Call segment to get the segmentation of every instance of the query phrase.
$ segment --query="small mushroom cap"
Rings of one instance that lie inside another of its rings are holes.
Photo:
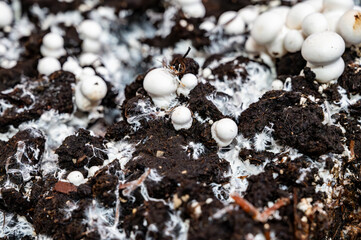
[[[282,81],[278,79],[277,79],[273,81],[272,84],[272,90],[283,90],[283,87],[284,85]]]
[[[88,177],[91,177],[95,175],[95,173],[101,168],[98,166],[93,166],[89,168],[88,171]]]
[[[212,137],[217,143],[220,147],[223,147],[229,145],[237,135],[238,133],[238,128],[235,122],[232,119],[226,118],[221,119],[221,120],[214,122],[211,128]]]
[[[182,106],[179,106],[174,109],[171,116],[172,123],[174,127],[176,130],[183,129],[188,129],[191,127],[193,118],[192,119],[192,114],[190,110],[186,107]]]
[[[82,44],[82,48],[83,52],[95,53],[99,53],[101,49],[101,44],[98,40],[88,39],[84,39]]]
[[[56,58],[52,57],[45,57],[41,59],[40,59],[38,63],[37,69],[40,74],[49,75],[52,73],[61,69],[61,65],[59,61]]]
[[[64,42],[63,37],[56,33],[52,33],[52,32],[47,34],[43,37],[43,41],[42,42],[45,47],[52,50],[55,50],[63,48],[64,44]]]
[[[202,2],[195,2],[197,3],[182,6],[182,9],[186,16],[196,18],[202,18],[205,16],[206,12],[206,10]]]
[[[317,33],[310,35],[303,43],[301,52],[304,59],[311,63],[315,65],[326,65],[336,60],[341,57],[345,50],[345,43],[341,36],[334,32],[326,31],[328,32]]]
[[[215,27],[215,24],[212,22],[207,20],[207,21],[202,22],[199,27],[202,30],[204,30],[208,32],[212,31]]]
[[[264,45],[273,41],[281,31],[283,27],[284,23],[282,19],[282,17],[275,13],[270,11],[269,11],[262,14],[255,20],[251,33],[252,38],[260,45]]]
[[[84,38],[88,38],[96,40],[97,39],[101,36],[102,30],[101,26],[96,22],[92,20],[85,20],[80,24],[79,28],[79,32]]]
[[[303,41],[304,43],[304,38],[300,30],[292,30],[288,31],[284,39],[284,46],[287,51],[293,53],[300,51],[302,47]]]
[[[277,6],[279,7],[275,7],[269,10],[269,12],[271,12],[276,14],[281,17],[281,18],[284,24],[286,22],[287,16],[291,8],[287,6]]]
[[[240,34],[244,33],[245,29],[245,24],[243,20],[241,15],[234,11],[226,11],[228,12],[224,12],[220,17],[218,21],[218,25],[222,25],[224,29],[225,33],[232,35]]]
[[[341,17],[338,23],[337,27],[337,31],[343,38],[348,44],[353,44],[357,45],[357,44],[361,43],[361,12],[356,10],[349,10]]]
[[[143,84],[144,89],[152,96],[165,96],[170,94],[175,93],[178,86],[177,80],[176,79],[168,69],[164,68],[156,68],[147,73],[147,74],[144,79]]]
[[[310,63],[307,63],[307,67],[310,67],[312,71],[316,74],[316,80],[321,83],[327,83],[333,80],[337,80],[342,74],[344,70],[345,66],[345,64],[342,58],[340,57],[339,59],[327,65],[320,66],[314,65]]]
[[[72,58],[69,57],[65,63],[63,64],[62,69],[65,71],[71,72],[76,75],[80,74],[82,70],[77,61],[76,61]]]
[[[84,177],[82,173],[78,171],[73,171],[69,173],[67,177],[67,180],[73,184],[77,186],[78,186],[84,182]]]
[[[200,0],[176,0],[176,2],[178,2],[181,6],[190,5],[197,3],[199,3],[202,1]]]
[[[287,16],[286,23],[287,27],[291,29],[301,29],[302,23],[305,17],[312,13],[316,12],[315,8],[313,8],[310,4],[303,2],[304,3],[299,3],[293,6],[290,10]]]
[[[323,0],[324,11],[326,12],[331,11],[338,10],[342,10],[346,11],[352,9],[354,5],[354,4],[353,0]]]
[[[239,16],[242,18],[245,23],[250,24],[254,22],[258,16],[259,14],[259,9],[256,7],[252,6],[248,6],[244,8],[243,8],[238,11]]]
[[[0,3],[0,28],[6,27],[7,26],[11,24],[13,20],[14,16],[13,12],[10,6],[6,3],[2,1]]]
[[[305,18],[302,23],[302,30],[306,37],[314,33],[323,32],[328,30],[328,22],[326,18],[323,14],[317,12],[311,14],[306,17]]]
[[[88,99],[92,102],[100,101],[101,100],[106,96],[107,90],[107,86],[104,80],[98,76],[94,75],[90,76],[80,82],[81,86],[80,89],[82,94]]]
[[[181,80],[182,84],[186,85],[185,86],[185,88],[192,90],[193,89],[197,86],[198,82],[198,81],[197,77],[193,74],[192,73],[188,73],[184,75]]]

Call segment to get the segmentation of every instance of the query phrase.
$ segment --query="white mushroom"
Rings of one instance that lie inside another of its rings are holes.
[[[300,30],[292,30],[288,31],[284,39],[284,46],[287,51],[293,53],[300,51],[302,47],[303,41],[304,43],[304,38]]]
[[[183,76],[181,80],[181,83],[177,89],[177,94],[180,95],[188,96],[191,90],[192,90],[196,87],[198,83],[198,79],[197,78],[194,74],[188,73]]]
[[[78,31],[83,39],[87,38],[95,40],[99,39],[102,33],[102,29],[100,25],[96,22],[92,20],[84,20],[79,26]]]
[[[83,96],[84,96],[89,100],[92,102],[96,102],[101,100],[106,96],[107,90],[107,86],[104,80],[98,76],[94,75],[90,76],[80,82],[80,90]]]
[[[293,6],[290,10],[287,16],[286,22],[286,26],[291,29],[301,29],[302,22],[306,16],[307,17],[310,14],[316,12],[315,8],[311,7],[313,6],[309,4],[304,2],[305,3],[299,3]]]
[[[2,28],[8,26],[12,23],[14,16],[13,12],[10,6],[6,3],[2,1],[0,3],[0,28]]]
[[[225,33],[232,35],[240,34],[244,33],[245,29],[245,24],[243,20],[241,15],[234,11],[228,11],[226,12],[225,12],[220,16],[218,21],[218,25],[223,26]]]
[[[207,21],[202,22],[199,27],[200,29],[208,32],[212,31],[215,27],[215,24],[212,22],[207,20]]]
[[[65,55],[66,53],[65,49],[63,48],[64,44],[64,42],[63,38],[59,34],[53,33],[49,33],[44,36],[41,48],[40,49],[41,54],[46,57],[53,57],[58,58]]]
[[[172,123],[174,127],[177,131],[181,129],[188,129],[192,126],[192,122],[193,120],[191,111],[186,107],[182,106],[179,106],[174,109],[171,116]]]
[[[341,57],[345,50],[345,43],[341,36],[336,33],[327,31],[328,32],[316,33],[311,35],[304,41],[301,52],[304,59],[314,65],[326,65],[337,60],[340,56]]]
[[[267,52],[273,57],[278,58],[283,57],[287,52],[284,46],[284,40],[286,35],[289,30],[288,30],[285,26],[272,42],[266,45]]]
[[[238,11],[239,16],[242,18],[245,23],[249,25],[255,21],[259,14],[259,8],[254,6],[248,6]]]
[[[101,43],[97,40],[90,39],[86,38],[87,39],[84,39],[82,44],[82,48],[84,52],[95,53],[99,53],[101,49]]]
[[[201,18],[205,16],[206,10],[202,2],[198,2],[191,4],[182,6],[182,9],[183,11],[188,17]]]
[[[178,87],[178,83],[176,77],[168,69],[164,68],[156,68],[147,73],[144,79],[143,84],[144,88],[152,99],[155,105],[161,108],[167,108],[170,104],[172,100],[176,98],[176,91]]]
[[[264,52],[265,50],[264,46],[263,46],[259,44],[250,36],[247,40],[245,44],[245,50],[249,53],[257,53]]]
[[[97,67],[101,65],[101,63],[99,59],[99,56],[93,53],[82,53],[79,58],[79,62],[81,66],[92,66]]]
[[[310,68],[316,75],[316,80],[321,83],[327,83],[331,81],[336,80],[341,76],[344,70],[345,64],[342,58],[340,57],[335,61],[327,65],[323,65],[319,66],[320,65],[314,65],[310,63],[307,63],[307,67],[311,67]]]
[[[305,1],[306,3],[311,5],[317,12],[321,12],[323,8],[323,0],[309,0]]]
[[[277,79],[273,81],[272,84],[272,90],[283,90],[283,87],[284,85],[282,81],[278,79]]]
[[[270,43],[274,40],[281,31],[283,27],[284,23],[281,17],[275,13],[271,12],[266,12],[262,14],[255,20],[253,27],[251,31],[251,35],[252,37],[258,44],[263,45]]]
[[[314,33],[323,32],[328,30],[328,24],[327,20],[323,14],[319,13],[313,13],[305,17],[305,18],[302,23],[302,30],[306,37]]]
[[[70,57],[68,57],[66,62],[63,64],[62,69],[65,71],[71,72],[75,75],[77,76],[81,74],[82,70],[82,69],[79,65],[77,61]]]
[[[284,24],[286,22],[287,16],[291,8],[287,6],[279,6],[277,7],[272,8],[267,12],[271,12],[277,14],[280,18],[281,16],[281,18]]]
[[[342,37],[345,41],[346,43],[350,44],[354,44],[356,45],[361,43],[361,12],[356,10],[349,10],[341,17],[338,23],[337,27],[337,31]]]
[[[67,180],[71,183],[77,186],[78,186],[83,183],[85,182],[84,177],[82,173],[78,171],[73,171],[69,173],[67,177]]]
[[[100,168],[99,166],[93,166],[89,168],[88,171],[88,177],[93,177],[95,174]]]
[[[323,14],[325,17],[328,23],[328,30],[331,31],[336,32],[337,30],[337,25],[339,21],[339,20],[343,15],[346,12],[343,10],[336,10],[332,11],[324,13]]]
[[[354,4],[353,0],[323,0],[323,4],[324,10],[325,12],[337,10],[342,10],[346,11],[352,9],[354,5]]]
[[[211,131],[212,137],[217,143],[219,147],[221,147],[228,146],[233,140],[237,135],[238,131],[238,128],[235,122],[232,119],[226,118],[221,119],[221,120],[214,122],[211,128]]]
[[[60,70],[61,70],[61,65],[59,61],[56,58],[52,57],[45,57],[41,59],[40,59],[38,63],[37,69],[40,74],[49,75],[54,72]]]

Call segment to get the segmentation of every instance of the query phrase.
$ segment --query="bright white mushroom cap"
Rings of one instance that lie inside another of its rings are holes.
[[[302,47],[303,41],[304,43],[304,38],[300,30],[292,30],[288,31],[284,39],[284,46],[287,51],[293,53],[300,51]]]
[[[340,18],[342,17],[345,12],[344,10],[336,10],[332,11],[323,13],[328,23],[328,30],[330,31],[337,32],[337,25]]]
[[[259,14],[259,9],[257,7],[251,6],[247,6],[249,7],[242,8],[242,9],[238,11],[239,16],[242,18],[245,23],[250,24],[254,22],[258,16]]]
[[[79,62],[81,66],[91,66],[89,65],[96,67],[101,65],[101,63],[99,59],[99,56],[93,53],[83,53],[79,58]]]
[[[80,24],[79,28],[79,32],[82,36],[84,38],[88,38],[96,40],[97,39],[101,36],[102,30],[101,26],[96,22],[92,20],[85,20]]]
[[[237,34],[241,34],[244,33],[245,29],[245,24],[243,20],[241,15],[234,11],[229,11],[225,12],[219,17],[218,24],[219,25],[223,26],[225,33],[233,35]]]
[[[93,166],[89,168],[88,171],[88,177],[93,177],[95,174],[100,168],[99,166]]]
[[[202,30],[204,30],[208,32],[212,31],[215,27],[215,24],[213,22],[209,21],[205,21],[201,23],[199,27]]]
[[[301,29],[302,22],[306,16],[307,16],[312,13],[316,12],[315,8],[313,8],[310,4],[303,2],[305,3],[299,3],[293,6],[290,10],[287,16],[286,23],[287,27],[291,29]]]
[[[337,80],[342,74],[344,70],[345,64],[342,58],[340,57],[339,59],[327,65],[320,66],[314,65],[310,63],[307,63],[307,67],[311,67],[310,68],[316,75],[316,80],[321,83],[327,83],[333,80]]]
[[[342,10],[346,11],[352,9],[354,5],[354,4],[353,0],[323,0],[324,11],[327,12],[327,11]]]
[[[284,24],[286,21],[287,16],[291,8],[287,6],[277,6],[279,7],[275,7],[269,10],[269,12],[271,12],[277,14],[282,20]]]
[[[68,57],[67,61],[63,64],[62,69],[65,71],[71,72],[76,75],[77,75],[81,73],[82,69],[79,65],[77,61],[76,61],[72,58]]]
[[[144,88],[152,99],[155,105],[161,108],[167,108],[172,100],[176,98],[176,92],[178,85],[176,78],[168,69],[164,68],[156,68],[147,73],[144,79],[143,84]]]
[[[172,123],[174,127],[177,131],[181,129],[188,129],[192,126],[192,122],[193,120],[191,111],[186,107],[182,106],[179,106],[174,109],[171,116]]]
[[[95,53],[99,53],[101,49],[101,44],[98,40],[88,39],[84,39],[82,44],[82,48],[83,52]]]
[[[311,14],[306,17],[305,18],[302,23],[302,30],[305,35],[308,36],[314,33],[323,32],[328,30],[328,22],[324,15],[320,13],[316,12]]]
[[[337,27],[337,31],[342,37],[345,41],[346,43],[351,44],[357,44],[361,43],[361,12],[356,10],[349,10],[341,17],[338,23]]]
[[[56,33],[53,33],[51,32],[47,34],[43,37],[42,44],[47,48],[53,50],[55,50],[63,48],[64,44],[64,42],[63,37]]]
[[[345,43],[341,36],[336,33],[327,31],[328,32],[317,33],[310,35],[303,43],[301,52],[304,59],[311,63],[315,65],[326,65],[337,60],[340,56],[341,57],[345,50]]]
[[[59,61],[56,58],[52,57],[45,57],[41,59],[40,59],[38,63],[37,69],[40,74],[49,75],[54,72],[60,70],[61,70],[61,65]]]
[[[273,57],[278,58],[279,58],[285,55],[287,52],[284,46],[284,40],[286,35],[289,30],[285,27],[284,27],[274,40],[270,43],[266,45],[267,52]]]
[[[85,182],[84,177],[82,173],[78,171],[73,171],[69,173],[67,177],[67,180],[71,183],[77,186],[78,186],[83,183]]]
[[[198,2],[191,4],[182,6],[182,9],[183,11],[188,17],[201,18],[205,16],[206,10],[202,2]]]
[[[6,3],[2,1],[0,3],[0,28],[6,27],[7,26],[11,24],[13,20],[14,16],[13,12],[10,6]]]
[[[106,96],[107,90],[107,86],[104,80],[98,76],[94,75],[90,76],[80,82],[80,89],[82,94],[88,99],[92,102],[96,102],[101,100]]]
[[[237,135],[238,131],[238,128],[235,122],[232,119],[226,118],[221,119],[221,120],[214,122],[211,128],[211,130],[212,138],[217,142],[218,146],[222,147],[227,146],[230,144]]]
[[[181,84],[179,86],[177,90],[177,93],[178,95],[183,94],[184,96],[188,96],[191,90],[192,90],[196,87],[198,83],[198,79],[197,78],[194,74],[190,73],[188,73],[183,76],[181,80]]]
[[[309,0],[305,1],[305,2],[311,5],[317,12],[321,12],[323,8],[323,0]]]
[[[272,84],[272,90],[283,90],[283,87],[284,85],[282,81],[278,79],[277,79],[273,81]]]
[[[266,12],[262,14],[255,20],[253,27],[251,31],[251,35],[254,40],[260,45],[264,45],[273,41],[281,31],[283,27],[284,23],[281,17],[277,14],[273,12]]]

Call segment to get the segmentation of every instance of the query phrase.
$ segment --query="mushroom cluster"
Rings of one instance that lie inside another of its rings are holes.
[[[248,52],[265,52],[273,57],[278,58],[282,57],[288,52],[294,53],[302,50],[302,55],[307,61],[307,66],[311,68],[316,75],[316,79],[322,83],[326,83],[338,78],[342,73],[344,69],[344,63],[341,57],[345,49],[345,46],[349,46],[361,43],[361,12],[356,9],[352,0],[309,0],[296,4],[292,7],[281,6],[273,8],[259,15],[254,22],[251,34],[245,45]]]

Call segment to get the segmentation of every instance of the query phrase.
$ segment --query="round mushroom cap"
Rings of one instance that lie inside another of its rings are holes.
[[[88,99],[93,102],[99,101],[105,97],[107,92],[107,86],[104,80],[98,76],[94,75],[89,75],[84,79],[82,80],[80,84],[81,84],[80,89],[82,94]]]
[[[337,80],[342,74],[344,70],[345,66],[344,60],[340,57],[340,58],[333,62],[327,65],[318,66],[310,63],[306,63],[308,68],[309,66],[313,73],[314,72],[316,76],[316,80],[321,83],[327,83],[333,80]]]
[[[301,53],[304,59],[311,63],[315,65],[326,65],[336,60],[341,57],[345,50],[345,43],[341,36],[334,32],[326,31],[327,32],[316,33],[309,36],[303,43]]]
[[[284,85],[282,81],[278,79],[277,79],[273,81],[272,84],[272,90],[283,90]]]
[[[305,3],[299,3],[293,6],[290,10],[287,16],[286,23],[287,27],[291,29],[301,29],[303,19],[312,13],[316,12],[315,8],[311,7],[313,6],[309,4],[304,2]]]
[[[323,0],[307,0],[305,1],[308,5],[309,3],[317,12],[321,12],[323,8]]]
[[[353,0],[323,0],[323,4],[324,10],[325,12],[337,10],[342,10],[346,11],[352,9],[354,5],[354,4]]]
[[[91,177],[95,175],[95,173],[101,168],[98,166],[93,166],[89,168],[88,173],[88,177]]]
[[[361,12],[356,10],[349,10],[341,17],[338,23],[337,27],[337,31],[343,38],[348,44],[360,44],[361,42]]]
[[[206,12],[206,10],[202,2],[198,2],[191,4],[182,6],[182,9],[185,14],[189,17],[199,18],[203,18],[205,16]]]
[[[61,69],[61,65],[57,58],[51,57],[45,57],[41,59],[40,59],[38,63],[37,69],[40,74],[49,75],[52,73]]]
[[[292,30],[288,31],[284,39],[284,42],[283,42],[285,49],[289,52],[294,53],[300,51],[302,47],[303,41],[304,43],[304,38],[300,30]]]
[[[276,13],[269,11],[262,14],[255,20],[251,33],[252,38],[260,45],[264,45],[273,41],[281,31],[283,27],[284,23],[281,16],[280,16]]]
[[[176,78],[172,74],[169,69],[163,68],[156,68],[147,73],[147,74],[144,79],[143,84],[144,89],[152,96],[164,96],[169,95],[176,92],[178,85]]]
[[[6,27],[12,23],[14,17],[13,12],[10,6],[6,3],[2,1],[0,3],[0,28]]]
[[[232,11],[227,11],[229,12],[224,12],[220,17],[218,21],[218,24],[223,26],[225,33],[232,35],[240,34],[244,33],[245,29],[245,23],[243,20],[242,16],[236,12]]]
[[[281,18],[284,24],[286,21],[286,19],[289,12],[291,8],[287,6],[277,6],[279,7],[275,7],[269,10],[269,12],[275,13],[276,14],[281,17]]]
[[[176,130],[183,129],[188,129],[191,127],[192,123],[192,114],[190,110],[186,107],[182,106],[177,106],[173,111],[171,117],[172,123],[174,126]]]
[[[79,171],[73,171],[69,173],[67,177],[67,180],[73,184],[77,186],[78,186],[84,182],[84,178],[83,174]]]
[[[311,14],[306,17],[305,18],[302,23],[302,30],[305,35],[308,36],[315,33],[327,31],[328,29],[328,22],[324,15],[320,13],[316,12]]]
[[[86,38],[94,39],[95,40],[99,38],[102,32],[102,28],[101,27],[98,23],[92,20],[85,20],[80,24],[79,28],[79,32]]]
[[[238,13],[241,17],[245,23],[249,24],[254,22],[258,16],[259,14],[259,9],[256,7],[252,6],[248,6],[238,11]]]
[[[194,89],[197,85],[198,84],[198,80],[196,76],[195,75],[191,73],[189,73],[185,74],[182,78],[181,81],[185,88],[189,89],[190,90]]]
[[[229,145],[236,136],[237,136],[238,132],[238,128],[236,123],[231,119],[227,118],[224,118],[220,120],[213,123],[211,130],[212,130],[212,136],[220,147]]]
[[[64,44],[64,42],[63,37],[56,33],[51,33],[53,32],[46,34],[43,38],[42,42],[45,47],[52,50],[55,50],[63,48]]]
[[[284,46],[284,40],[286,35],[289,30],[285,27],[284,27],[274,40],[266,45],[267,52],[273,57],[278,58],[283,57],[287,52]]]

